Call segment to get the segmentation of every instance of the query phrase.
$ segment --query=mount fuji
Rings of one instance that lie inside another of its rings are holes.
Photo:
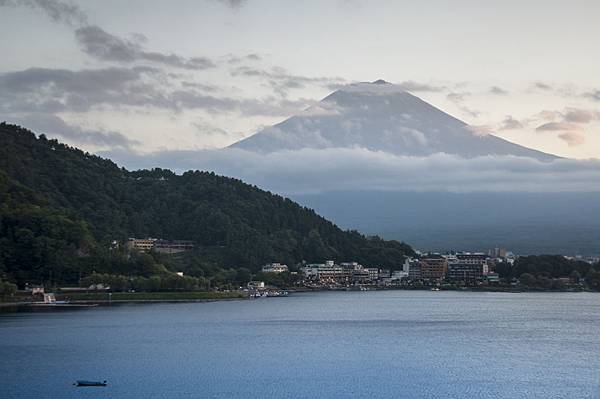
[[[230,147],[263,153],[285,150],[341,148],[363,148],[373,151],[381,151],[403,156],[426,156],[438,153],[444,153],[469,158],[490,155],[510,155],[548,161],[559,157],[518,145],[491,134],[481,134],[474,128],[407,92],[398,86],[381,80],[370,83],[358,83],[345,86],[326,97],[300,114],[258,132],[234,144]]]
[[[456,191],[430,189],[425,191],[407,189],[401,185],[380,190],[354,186],[348,189],[335,189],[337,181],[331,181],[330,187],[313,193],[290,192],[284,194],[344,227],[396,239],[402,239],[424,250],[483,250],[501,245],[521,254],[550,253],[577,254],[599,254],[600,224],[595,216],[600,210],[600,192],[591,187],[589,192],[531,191],[515,186],[515,190],[487,191],[472,183],[459,183]],[[293,160],[321,151],[325,154],[348,154],[357,149],[380,155],[387,160],[391,157],[415,159],[402,164],[401,169],[385,170],[383,174],[418,174],[415,178],[444,182],[445,170],[438,170],[441,176],[433,176],[427,166],[421,169],[428,174],[423,176],[409,165],[423,160],[440,156],[463,160],[461,172],[467,170],[492,182],[496,179],[509,185],[516,182],[500,172],[490,175],[490,170],[481,170],[482,163],[500,160],[506,165],[519,162],[532,163],[552,171],[553,165],[572,161],[510,142],[492,134],[481,134],[473,127],[433,106],[393,84],[379,80],[374,82],[350,84],[339,89],[303,112],[231,145],[230,149],[240,149],[265,158],[280,157],[282,170],[289,175],[289,184],[295,184],[304,169],[294,171]],[[380,171],[368,163],[361,168],[357,166],[335,169],[339,180],[378,181]],[[308,180],[318,175],[322,186],[326,170],[319,174],[319,164]],[[265,169],[263,183],[268,184],[269,169]],[[551,171],[544,178],[556,176]]]

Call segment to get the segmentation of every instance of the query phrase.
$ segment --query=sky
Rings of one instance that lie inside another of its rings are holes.
[[[562,1],[545,0],[489,2],[457,0],[390,1],[330,0],[285,1],[249,0],[158,1],[142,0],[116,1],[0,0],[0,119],[17,123],[92,152],[119,153],[124,163],[146,154],[159,159],[162,152],[199,151],[224,147],[299,112],[346,83],[383,79],[403,86],[412,93],[464,121],[522,145],[573,159],[600,158],[600,54],[598,50],[600,2],[590,0]]]

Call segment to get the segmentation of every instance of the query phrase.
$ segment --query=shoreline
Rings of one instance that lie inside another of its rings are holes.
[[[209,302],[243,300],[253,299],[240,293],[223,293],[228,295],[210,297],[206,297],[207,293],[183,292],[174,293],[170,292],[164,293],[134,293],[118,292],[113,294],[117,299],[101,299],[100,296],[106,297],[108,293],[92,293],[77,295],[58,295],[63,299],[68,299],[70,303],[77,304],[96,304],[103,306],[111,304],[136,303],[162,303]],[[343,287],[336,288],[324,287],[322,288],[310,288],[286,289],[290,294],[299,293],[332,291],[337,292],[358,292],[381,291],[418,291],[447,292],[489,292],[512,293],[591,293],[598,292],[584,289],[572,290],[517,289],[517,288],[502,287],[490,288],[492,287],[480,288],[472,287],[434,290],[430,287],[366,287],[366,290],[360,291]],[[30,306],[34,301],[19,301],[15,302],[0,302],[0,309],[4,308]],[[168,296],[184,296],[179,298]],[[157,298],[150,298],[147,296],[154,296]],[[141,296],[141,298],[136,298],[133,296]]]

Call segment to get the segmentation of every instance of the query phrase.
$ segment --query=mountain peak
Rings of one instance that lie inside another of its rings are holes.
[[[373,95],[383,95],[405,93],[407,92],[400,86],[386,81],[382,79],[379,79],[372,82],[361,82],[351,83],[341,87],[337,92],[348,92],[360,94]]]
[[[373,82],[352,83],[342,87],[303,112],[271,127],[266,128],[247,138],[235,143],[231,147],[264,153],[286,150],[338,148],[359,148],[405,156],[428,156],[439,152],[468,158],[492,155],[511,155],[549,161],[557,157],[509,142],[492,134],[482,135],[475,134],[472,127],[404,90],[402,86],[393,84],[380,79]]]

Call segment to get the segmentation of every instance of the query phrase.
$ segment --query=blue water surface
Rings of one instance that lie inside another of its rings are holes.
[[[0,313],[0,398],[403,398],[600,398],[600,293],[493,293],[402,291],[379,291],[374,292],[326,292],[294,294],[286,298],[200,303],[127,304],[104,307],[36,312]],[[109,380],[106,388],[77,388],[71,385],[77,379]]]

